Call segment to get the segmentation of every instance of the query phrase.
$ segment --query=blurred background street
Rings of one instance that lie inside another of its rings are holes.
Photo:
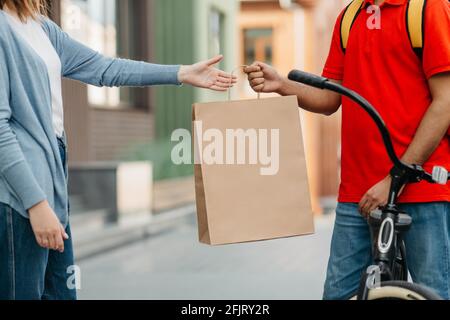
[[[195,216],[191,213],[160,233],[130,245],[80,262],[82,288],[79,292],[79,299],[226,299],[321,299],[333,220],[331,215],[316,220],[317,235],[249,244],[243,244],[219,247],[209,247],[198,243]]]

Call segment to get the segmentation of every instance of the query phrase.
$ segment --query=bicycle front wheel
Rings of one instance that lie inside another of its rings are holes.
[[[389,281],[381,284],[381,287],[374,289],[370,290],[369,293],[368,300],[441,300],[443,299],[427,288],[424,287],[417,284],[407,282],[399,281]],[[352,300],[356,300],[355,296]]]

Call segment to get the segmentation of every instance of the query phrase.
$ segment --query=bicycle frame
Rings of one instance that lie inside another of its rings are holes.
[[[423,180],[433,183],[446,183],[450,178],[449,173],[442,167],[432,174],[425,172],[421,166],[406,164],[399,159],[395,152],[390,134],[381,116],[367,100],[357,93],[328,79],[300,71],[294,70],[287,76],[290,80],[321,89],[330,90],[348,98],[355,102],[366,111],[376,124],[386,148],[387,153],[397,171],[405,174],[392,174],[388,204],[379,211],[373,212],[368,219],[372,237],[374,265],[368,268],[361,280],[360,289],[358,293],[358,300],[367,300],[369,291],[381,281],[399,280],[408,281],[408,270],[406,258],[406,250],[403,240],[403,236],[409,229],[412,223],[412,218],[398,208],[397,203],[398,194],[405,184],[419,182]]]

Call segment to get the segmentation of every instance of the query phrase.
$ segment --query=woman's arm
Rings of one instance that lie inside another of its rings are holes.
[[[30,221],[37,241],[39,245],[45,248],[63,251],[64,247],[63,239],[67,239],[67,236],[55,213],[46,200],[46,196],[33,174],[26,160],[14,133],[11,128],[10,121],[12,114],[11,108],[9,103],[10,93],[10,89],[8,63],[1,44],[0,45],[0,175],[19,199],[29,214]]]
[[[214,65],[221,61],[223,57],[219,56],[213,59],[190,66],[168,65],[162,65],[124,59],[106,57],[73,39],[51,20],[44,18],[43,23],[44,30],[46,31],[62,62],[62,76],[96,86],[118,87],[127,86],[176,85],[184,83],[204,88],[220,91],[226,91],[230,86],[231,75],[214,68]]]
[[[27,210],[38,203],[47,199],[45,194],[39,185],[26,161],[22,151],[14,133],[11,128],[10,121],[12,114],[9,102],[10,96],[10,88],[8,63],[2,47],[4,45],[0,43],[0,174],[4,180],[13,191]]]

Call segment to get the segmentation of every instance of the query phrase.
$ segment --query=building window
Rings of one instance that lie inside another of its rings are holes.
[[[74,38],[97,51],[109,57],[117,57],[141,60],[145,60],[146,50],[142,43],[138,38],[142,32],[137,32],[140,22],[140,9],[141,11],[144,0],[62,0],[61,5],[62,19],[62,28]],[[99,88],[92,86],[88,86],[88,96],[89,104],[96,107],[123,108],[145,107],[145,90],[133,88]]]
[[[273,59],[273,30],[270,28],[255,28],[253,29],[244,29],[244,58],[243,60],[246,65],[251,65],[253,62],[258,61],[264,62],[272,65]]]
[[[224,33],[224,21],[225,17],[223,13],[215,8],[210,10],[209,19],[209,33],[208,46],[209,44],[208,53],[210,57],[215,56],[219,54],[224,54],[224,40],[225,42]]]

